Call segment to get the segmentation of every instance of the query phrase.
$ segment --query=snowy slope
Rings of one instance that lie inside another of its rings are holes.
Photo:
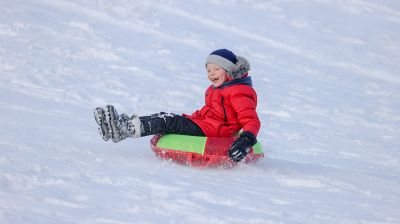
[[[400,64],[400,2],[395,0],[374,1],[370,0],[335,1],[317,0],[257,1],[215,0],[201,1],[51,0],[13,1],[1,0],[0,8],[0,223],[108,223],[112,224],[131,223],[400,223]],[[149,148],[149,137],[114,144],[100,140],[92,114],[93,107],[113,104],[122,112],[135,113],[142,115],[162,111],[178,113],[190,113],[202,106],[204,91],[209,84],[205,77],[204,62],[206,55],[218,48],[228,48],[250,60],[252,69],[251,73],[259,99],[258,111],[263,124],[259,137],[267,157],[252,166],[242,166],[229,170],[192,168],[157,159]]]

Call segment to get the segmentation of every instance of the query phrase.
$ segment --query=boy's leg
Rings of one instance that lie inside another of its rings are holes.
[[[140,116],[141,126],[141,136],[145,136],[157,134],[177,134],[197,136],[204,136],[203,132],[198,125],[189,119],[180,115],[172,114],[174,113],[168,113],[163,112],[159,113],[153,114],[149,116]]]
[[[95,108],[95,118],[100,127],[101,134],[104,140],[111,140],[116,143],[129,137],[133,138],[157,134],[177,134],[197,136],[205,136],[199,126],[189,119],[180,115],[162,112],[146,116],[138,117],[136,114],[130,117],[125,114],[118,115],[118,113],[112,105],[107,105],[105,109],[99,108]]]

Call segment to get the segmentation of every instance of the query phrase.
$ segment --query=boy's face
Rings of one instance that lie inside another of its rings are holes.
[[[207,68],[206,66],[208,78],[214,87],[216,87],[216,88],[220,86],[228,79],[227,72],[221,67],[215,64],[207,64]]]

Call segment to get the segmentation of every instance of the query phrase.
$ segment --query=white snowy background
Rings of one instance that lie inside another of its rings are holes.
[[[85,223],[90,224],[161,223],[395,223],[400,222],[400,1],[396,0],[269,0],[134,1],[122,0],[0,0],[0,223],[11,224]],[[183,166],[156,158],[150,148],[149,137],[127,140],[117,144],[103,141],[98,134],[92,112],[94,107],[113,104],[122,112],[144,115],[157,112],[191,113],[203,105],[204,91],[208,86],[203,62],[210,52],[219,48],[228,48],[248,59],[252,67],[251,75],[259,98],[258,112],[263,125],[258,137],[267,157],[255,164],[229,169],[200,169]]]

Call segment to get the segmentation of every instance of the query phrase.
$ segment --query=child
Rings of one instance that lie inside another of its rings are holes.
[[[260,122],[256,111],[257,99],[256,93],[252,86],[252,81],[248,74],[250,66],[247,60],[226,49],[220,49],[212,52],[207,58],[205,63],[209,80],[212,85],[205,91],[205,105],[199,110],[190,115],[185,114],[181,115],[163,112],[146,116],[140,116],[134,115],[130,117],[125,114],[119,115],[113,106],[109,105],[104,108],[96,108],[94,112],[95,119],[99,126],[100,133],[105,141],[111,139],[115,143],[130,137],[134,138],[157,134],[176,134],[197,136],[224,137],[237,135],[240,130],[242,130],[241,134],[232,144],[228,152],[229,156],[233,161],[238,162],[242,160],[249,152],[250,148],[257,142],[256,137],[260,128]]]

